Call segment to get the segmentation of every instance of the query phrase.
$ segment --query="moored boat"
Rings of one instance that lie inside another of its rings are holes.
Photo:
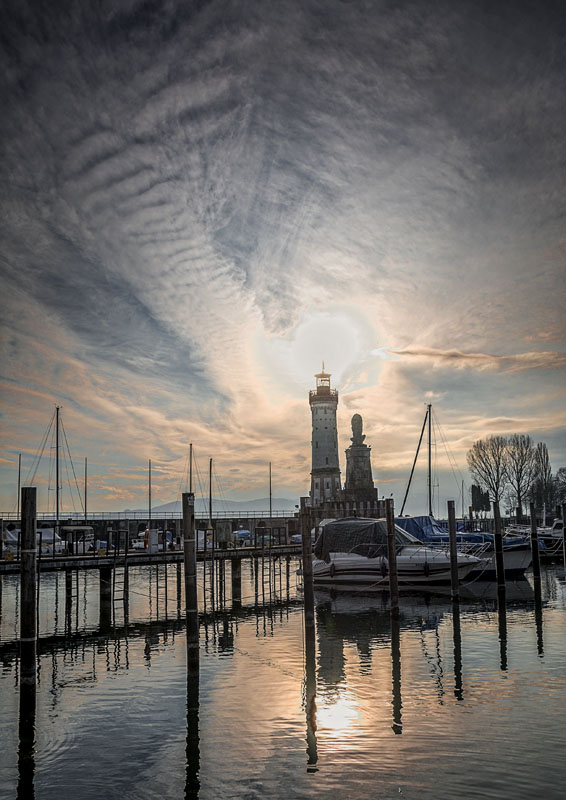
[[[389,566],[387,546],[387,527],[386,520],[354,517],[332,521],[324,526],[315,543],[312,567],[314,585],[336,588],[353,586],[369,591],[387,589],[389,585]],[[398,582],[400,586],[431,586],[450,583],[450,556],[447,548],[426,546],[415,537],[396,526],[395,532]],[[464,553],[458,553],[458,573],[460,580],[483,563],[479,557]]]
[[[480,578],[487,580],[495,578],[496,571],[495,562],[494,534],[485,532],[457,532],[457,546],[459,551],[478,556],[483,559],[490,559],[480,567],[476,568],[467,575],[471,579]],[[395,520],[397,525],[412,535],[424,544],[430,547],[447,547],[449,540],[449,533],[433,516],[428,515],[413,517],[400,517]],[[532,557],[530,538],[524,535],[513,537],[503,537],[503,548],[505,572],[506,578],[518,578],[524,575],[527,568],[531,565]]]

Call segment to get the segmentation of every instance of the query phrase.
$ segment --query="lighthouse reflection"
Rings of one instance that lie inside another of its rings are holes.
[[[446,616],[452,619],[454,670],[454,695],[457,700],[463,700],[461,633],[459,608],[446,598],[433,598],[429,595],[416,595],[402,598],[400,614],[392,616],[389,611],[387,595],[367,596],[340,594],[316,591],[317,642],[318,646],[318,684],[315,690],[318,697],[315,709],[316,719],[308,717],[308,731],[309,753],[314,752],[317,732],[319,738],[331,739],[333,747],[343,749],[354,746],[356,728],[362,729],[367,722],[366,717],[375,715],[377,703],[386,702],[386,696],[389,691],[390,727],[395,735],[403,734],[402,665],[401,630],[415,631],[415,622],[423,637],[431,635],[438,637],[439,624]],[[373,672],[376,677],[376,694],[369,703],[355,689],[357,671],[360,677]],[[445,670],[440,649],[436,647],[430,649],[437,661],[432,663],[432,655],[426,652],[431,674],[437,682]],[[381,657],[388,650],[390,654],[390,666],[386,667],[388,659]],[[442,704],[443,686],[437,701]],[[313,669],[311,653],[311,675]]]

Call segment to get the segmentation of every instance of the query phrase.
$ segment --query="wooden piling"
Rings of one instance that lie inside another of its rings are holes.
[[[503,553],[502,530],[499,503],[494,501],[493,507],[495,531],[494,534],[495,556],[496,564],[496,577],[498,589],[505,588],[505,582],[504,559]]]
[[[386,501],[387,542],[388,546],[388,572],[389,576],[390,608],[392,614],[397,614],[399,610],[399,597],[396,553],[396,543],[394,513],[394,502],[392,498],[388,498]]]
[[[188,657],[194,656],[198,660],[199,642],[199,627],[196,570],[196,549],[194,515],[194,494],[185,492],[182,496],[183,520],[184,567],[185,577],[185,600],[187,635],[187,649]],[[206,572],[206,562],[203,568]]]
[[[561,505],[561,514],[560,514],[563,524],[563,563],[566,570],[566,504]]]
[[[540,581],[540,558],[537,527],[535,504],[534,502],[530,502],[530,515],[531,535],[530,533],[532,556],[532,562],[533,574],[535,581]]]
[[[303,577],[304,604],[305,626],[314,627],[314,591],[312,565],[312,544],[309,515],[308,511],[303,510],[300,515],[302,547],[302,559],[303,563],[302,567]]]
[[[36,580],[37,572],[36,527],[36,503],[37,491],[35,487],[22,487],[21,492],[21,581],[20,604],[20,647],[21,669],[20,681],[22,685],[35,687],[36,683],[37,614]]]
[[[456,525],[455,506],[455,502],[451,500],[447,502],[448,510],[449,534],[450,563],[451,569],[451,594],[453,602],[459,600],[458,556],[457,551]]]

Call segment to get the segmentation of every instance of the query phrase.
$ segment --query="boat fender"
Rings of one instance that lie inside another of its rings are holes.
[[[430,567],[428,561],[425,561],[424,565],[423,570],[425,577],[428,577],[430,573]]]
[[[334,578],[336,569],[335,568],[335,564],[333,563],[331,563],[329,569],[330,577],[333,578]]]
[[[381,571],[382,577],[386,576],[388,572],[388,567],[386,562],[384,558],[381,561]]]

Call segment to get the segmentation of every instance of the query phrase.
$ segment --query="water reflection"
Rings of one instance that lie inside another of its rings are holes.
[[[398,759],[414,746],[415,736],[462,729],[462,712],[477,733],[479,714],[486,715],[485,727],[498,722],[489,709],[498,708],[503,669],[505,685],[518,692],[520,669],[533,671],[533,662],[540,663],[543,674],[556,647],[556,632],[546,614],[550,597],[556,608],[564,588],[561,576],[533,588],[526,582],[508,586],[505,598],[486,587],[475,587],[481,600],[452,602],[449,595],[402,595],[399,616],[391,618],[386,596],[335,595],[316,592],[316,628],[302,628],[302,605],[289,583],[290,567],[259,562],[244,567],[240,597],[231,605],[232,576],[206,566],[207,585],[215,584],[215,605],[208,590],[206,609],[200,593],[200,641],[202,661],[184,664],[185,624],[177,567],[157,574],[132,570],[124,579],[126,604],[114,587],[110,629],[107,612],[97,608],[102,591],[96,581],[81,578],[80,592],[73,575],[67,603],[67,578],[52,582],[53,633],[42,637],[39,650],[42,675],[37,694],[38,719],[43,720],[36,736],[35,697],[20,695],[19,743],[13,776],[13,791],[19,797],[33,797],[34,789],[51,798],[38,783],[64,764],[72,769],[72,747],[47,756],[50,738],[56,741],[75,728],[88,738],[93,737],[102,716],[110,718],[100,756],[110,777],[118,782],[125,771],[140,797],[149,796],[144,781],[163,796],[277,796],[285,785],[288,797],[328,796],[342,784],[328,785],[328,775],[347,763],[357,770],[398,769]],[[260,780],[247,784],[243,752],[264,752],[273,774],[289,776],[279,785],[264,772]],[[146,740],[137,735],[132,756],[126,719],[115,712],[139,693],[131,711],[134,727],[147,719]],[[0,663],[5,675],[14,675],[18,665],[17,641],[4,639],[0,644]],[[248,708],[254,718],[242,743],[220,738],[219,730],[240,738],[237,722]],[[161,789],[151,781],[158,761],[169,774],[170,787]],[[556,672],[535,687],[540,696],[558,686],[561,677]],[[3,588],[3,619],[12,608],[16,590]],[[149,763],[146,772],[137,777],[138,748]],[[519,638],[519,623],[530,626],[530,636]],[[240,782],[233,788],[225,776],[231,769]],[[0,720],[0,732],[8,742],[11,729]],[[350,787],[344,788],[344,795],[364,796]],[[311,785],[302,783],[298,773],[310,775]],[[94,785],[83,796],[101,796]],[[11,636],[13,620],[1,630]],[[81,708],[80,722],[74,723],[76,706]],[[508,671],[508,649],[514,669]],[[43,576],[44,592],[51,576]],[[385,794],[392,787],[384,777]],[[112,766],[114,750],[120,763]],[[88,614],[83,609],[88,590]],[[271,695],[277,712],[269,709]],[[546,647],[543,651],[543,619]]]

